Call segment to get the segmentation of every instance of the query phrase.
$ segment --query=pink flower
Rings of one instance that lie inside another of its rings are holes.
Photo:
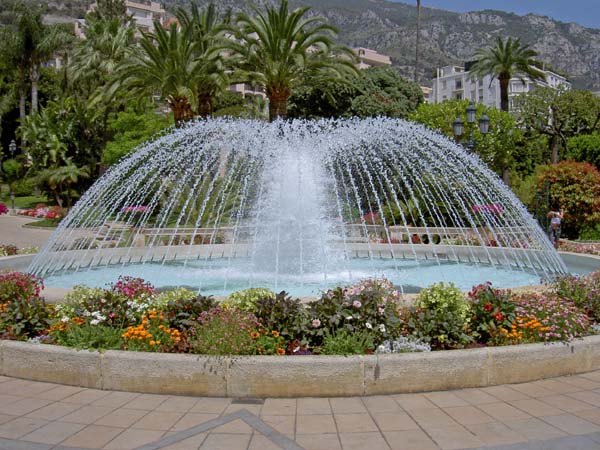
[[[362,304],[360,301],[356,300],[352,302],[354,303],[352,304],[354,308],[359,308],[363,305]]]
[[[313,318],[312,323],[313,328],[317,328],[320,327],[321,323],[322,322],[318,319],[314,319]]]

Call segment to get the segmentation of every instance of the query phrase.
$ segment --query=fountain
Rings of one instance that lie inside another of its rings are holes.
[[[222,119],[196,122],[144,145],[100,178],[77,203],[30,266],[29,271],[45,277],[48,285],[67,287],[77,284],[104,285],[122,274],[143,277],[158,286],[190,285],[205,293],[222,294],[252,286],[264,286],[298,295],[316,294],[321,289],[369,277],[388,277],[404,291],[415,291],[436,281],[453,281],[464,289],[489,279],[499,286],[535,284],[542,278],[565,272],[565,266],[539,226],[508,188],[476,157],[442,136],[415,123],[379,118],[367,119],[278,122],[271,123]]]

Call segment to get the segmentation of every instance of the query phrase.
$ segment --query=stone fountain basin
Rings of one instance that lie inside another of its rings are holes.
[[[294,397],[379,395],[483,387],[502,384],[527,382],[552,377],[578,374],[600,369],[600,336],[590,336],[570,343],[538,344],[474,349],[388,355],[328,356],[212,356],[115,351],[93,352],[56,346],[9,341],[0,341],[0,375],[90,388],[148,393],[246,398],[251,397]]]

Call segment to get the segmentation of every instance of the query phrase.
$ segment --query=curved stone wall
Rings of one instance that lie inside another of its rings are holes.
[[[491,386],[500,384],[525,382],[551,377],[575,374],[600,369],[600,336],[592,336],[566,344],[536,344],[463,350],[387,355],[333,356],[238,356],[218,357],[197,355],[148,353],[116,351],[96,352],[82,351],[56,346],[9,341],[0,341],[0,375],[34,380],[101,389],[150,393],[229,397],[280,397],[377,395]]]

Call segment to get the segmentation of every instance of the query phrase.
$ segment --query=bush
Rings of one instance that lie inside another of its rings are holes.
[[[259,330],[260,324],[254,315],[237,309],[224,309],[216,307],[201,313],[197,320],[197,324],[189,330],[189,346],[192,353],[212,355],[248,355],[256,353],[255,333]]]
[[[17,255],[18,253],[18,249],[15,245],[7,244],[0,244],[0,256],[10,256]]]
[[[574,238],[578,237],[582,230],[594,226],[600,222],[600,173],[596,167],[587,163],[578,163],[570,161],[565,161],[549,166],[541,166],[538,172],[537,189],[536,196],[545,198],[547,188],[549,193],[550,206],[555,205],[560,206],[565,212],[562,224],[562,232],[564,236]]]
[[[501,344],[505,342],[505,335],[499,331],[503,328],[509,328],[515,320],[516,305],[511,301],[509,292],[491,288],[491,283],[487,282],[473,287],[468,296],[471,306],[472,315],[471,318],[471,331],[477,342],[482,343]]]
[[[400,294],[388,280],[365,280],[357,284],[344,288],[339,287],[324,293],[319,300],[309,304],[309,312],[311,321],[308,333],[314,345],[319,345],[326,334],[334,334],[337,330],[344,329],[349,332],[366,332],[372,336],[376,344],[392,337],[398,336],[402,324],[398,312],[398,303],[400,299]]]
[[[201,314],[206,312],[215,307],[218,306],[218,302],[211,297],[207,297],[193,293],[182,288],[179,288],[169,293],[161,294],[160,298],[164,299],[163,294],[169,299],[168,303],[162,308],[171,326],[183,331],[192,326],[196,325],[197,321]]]
[[[50,326],[50,321],[52,317],[52,310],[39,295],[43,287],[42,280],[32,275],[18,272],[0,273],[0,333],[4,338],[17,339],[25,339],[37,336],[45,332]]]
[[[417,297],[414,306],[414,310],[409,320],[409,326],[412,330],[413,335],[419,339],[430,344],[433,349],[461,348],[470,343],[473,339],[467,334],[470,314],[469,304],[461,291],[452,284],[438,283],[422,290]]]
[[[4,204],[5,203],[0,202],[0,215],[8,213],[9,211],[8,207]]]
[[[576,307],[572,302],[561,298],[554,294],[544,294],[528,293],[513,296],[513,301],[517,304],[515,323],[511,324],[511,329],[503,331],[512,343],[533,342],[569,341],[576,337],[583,336],[588,328],[589,322],[587,315]]]
[[[259,298],[256,302],[254,310],[254,314],[264,328],[268,330],[276,330],[287,340],[292,340],[296,338],[301,338],[303,332],[306,328],[308,323],[308,315],[305,307],[299,299],[293,299],[283,291],[273,297],[269,296]]]
[[[113,285],[111,290],[116,294],[124,296],[129,299],[142,300],[152,297],[156,292],[153,286],[149,283],[140,278],[125,276],[119,276],[118,281]]]
[[[372,335],[364,331],[360,332],[350,332],[344,329],[339,329],[333,334],[326,333],[323,340],[323,343],[320,349],[321,354],[328,355],[339,355],[362,354],[373,352],[374,344],[374,340]]]
[[[182,334],[178,329],[170,328],[168,320],[163,312],[155,310],[149,310],[142,318],[141,323],[135,326],[131,326],[122,334],[125,349],[134,351],[161,352],[172,351],[175,347],[179,345],[183,338]]]
[[[427,343],[413,336],[401,336],[394,340],[387,340],[377,347],[376,353],[382,354],[397,353],[420,352],[427,352],[431,351],[431,346]]]
[[[123,330],[109,326],[97,325],[96,326],[74,320],[64,322],[60,321],[53,324],[49,331],[51,337],[53,342],[59,345],[81,349],[108,350],[112,349],[117,350],[122,347],[122,336]]]
[[[142,316],[150,307],[150,303],[128,298],[113,291],[99,288],[91,288],[84,286],[75,286],[71,292],[67,294],[63,302],[56,306],[57,314],[63,320],[67,319],[80,318],[90,325],[102,325],[120,329],[139,322]]]
[[[268,331],[270,330],[261,329],[258,331],[251,332],[251,337],[255,340],[256,352],[260,355],[277,355],[282,356],[286,354],[285,345],[285,341],[278,331],[274,330]]]
[[[223,305],[236,307],[245,311],[256,313],[256,304],[259,299],[275,299],[276,295],[274,292],[269,289],[263,288],[250,288],[245,290],[234,292],[223,302]]]
[[[558,297],[566,301],[572,301],[578,308],[586,313],[590,320],[600,323],[600,272],[595,272],[582,277],[568,275],[559,277],[555,279],[551,287]]]

